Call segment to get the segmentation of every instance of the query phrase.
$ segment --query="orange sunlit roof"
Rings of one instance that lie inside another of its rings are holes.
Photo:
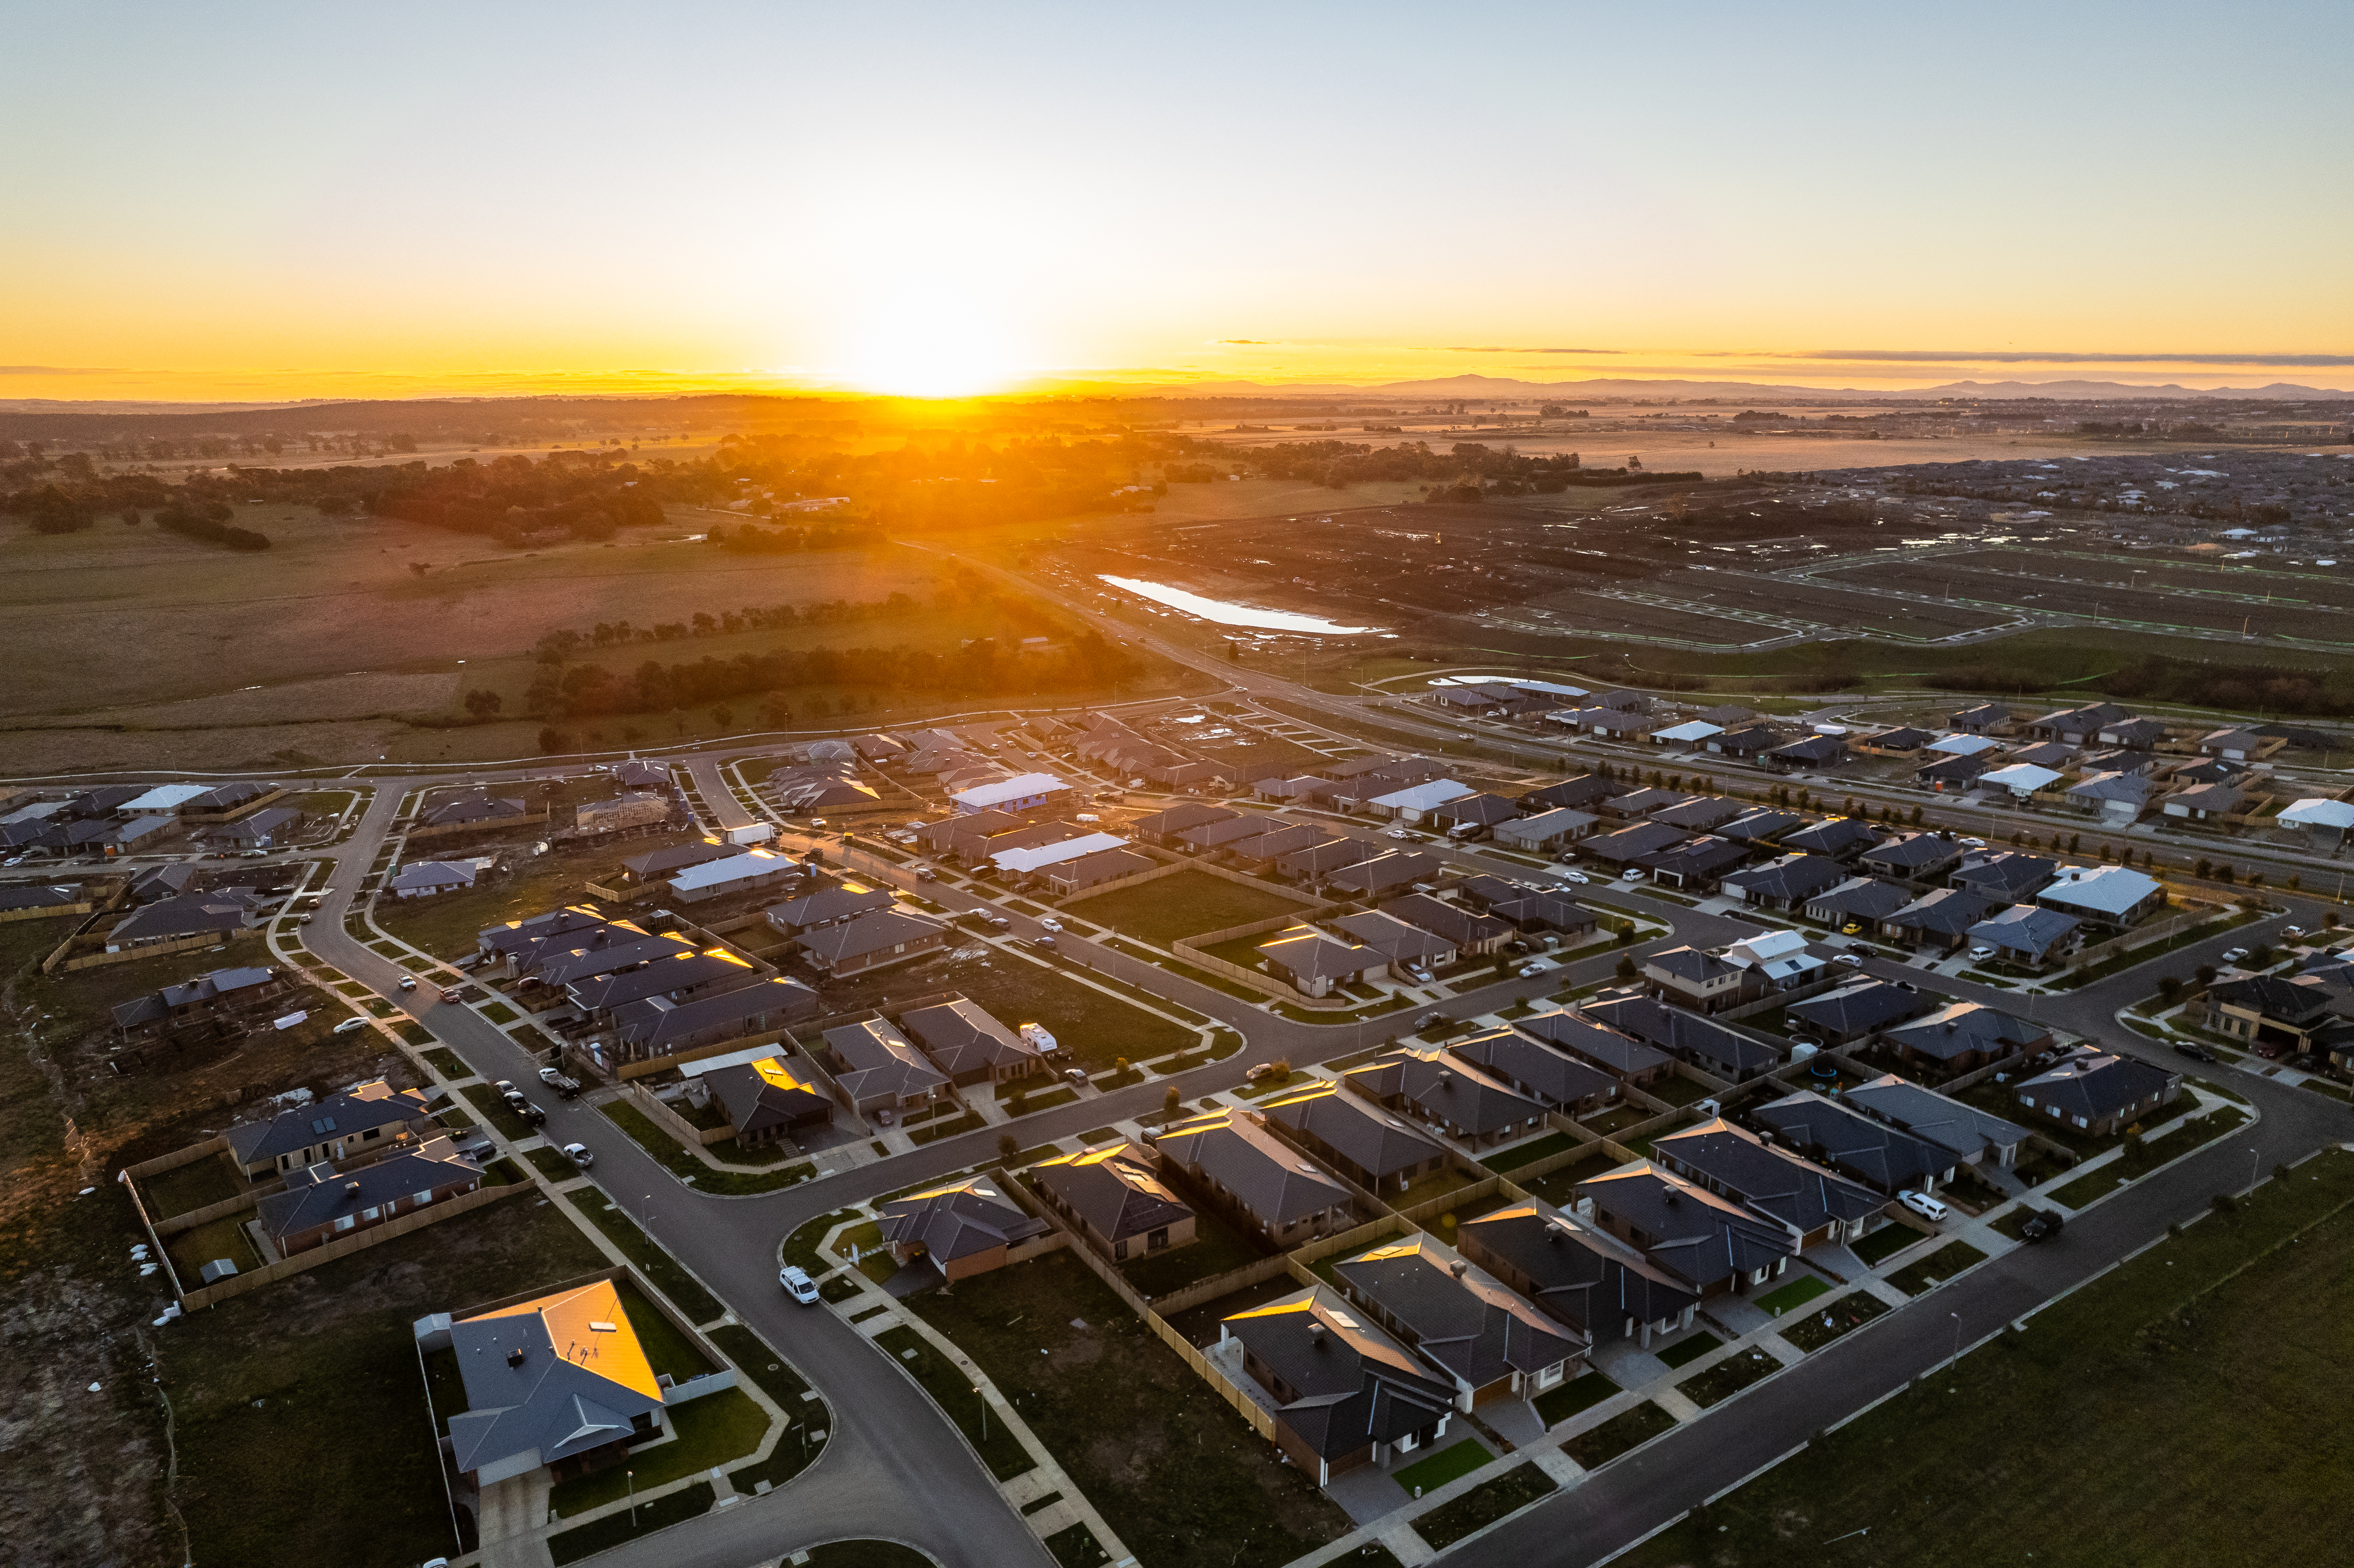
[[[466,1322],[531,1314],[538,1316],[557,1354],[602,1377],[659,1402],[662,1393],[613,1282],[601,1281],[477,1315]]]

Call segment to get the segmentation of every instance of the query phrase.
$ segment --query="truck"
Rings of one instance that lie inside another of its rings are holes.
[[[769,842],[776,837],[776,830],[773,824],[761,822],[724,830],[723,838],[730,844],[748,845]]]

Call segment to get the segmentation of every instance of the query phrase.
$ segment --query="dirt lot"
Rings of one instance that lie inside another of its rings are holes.
[[[850,980],[823,982],[821,987],[829,1014],[880,1005],[889,998],[906,999],[956,990],[1010,1027],[1034,1021],[1046,1028],[1078,1065],[1092,1072],[1110,1071],[1119,1057],[1140,1062],[1195,1044],[1197,1032],[1143,1011],[1120,999],[1071,980],[1054,970],[989,948],[983,956],[965,959],[947,956]]]

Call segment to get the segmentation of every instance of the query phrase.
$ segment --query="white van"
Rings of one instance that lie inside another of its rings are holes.
[[[1919,1215],[1934,1223],[1944,1221],[1948,1213],[1947,1205],[1925,1193],[1908,1190],[1899,1192],[1899,1200],[1904,1206]]]

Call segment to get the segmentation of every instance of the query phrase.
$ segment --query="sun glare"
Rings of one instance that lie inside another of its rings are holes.
[[[838,369],[846,381],[862,390],[899,396],[938,397],[977,396],[1003,389],[1015,379],[1020,363],[1010,337],[992,309],[970,291],[930,279],[908,279],[895,287],[870,293],[849,323]]]

